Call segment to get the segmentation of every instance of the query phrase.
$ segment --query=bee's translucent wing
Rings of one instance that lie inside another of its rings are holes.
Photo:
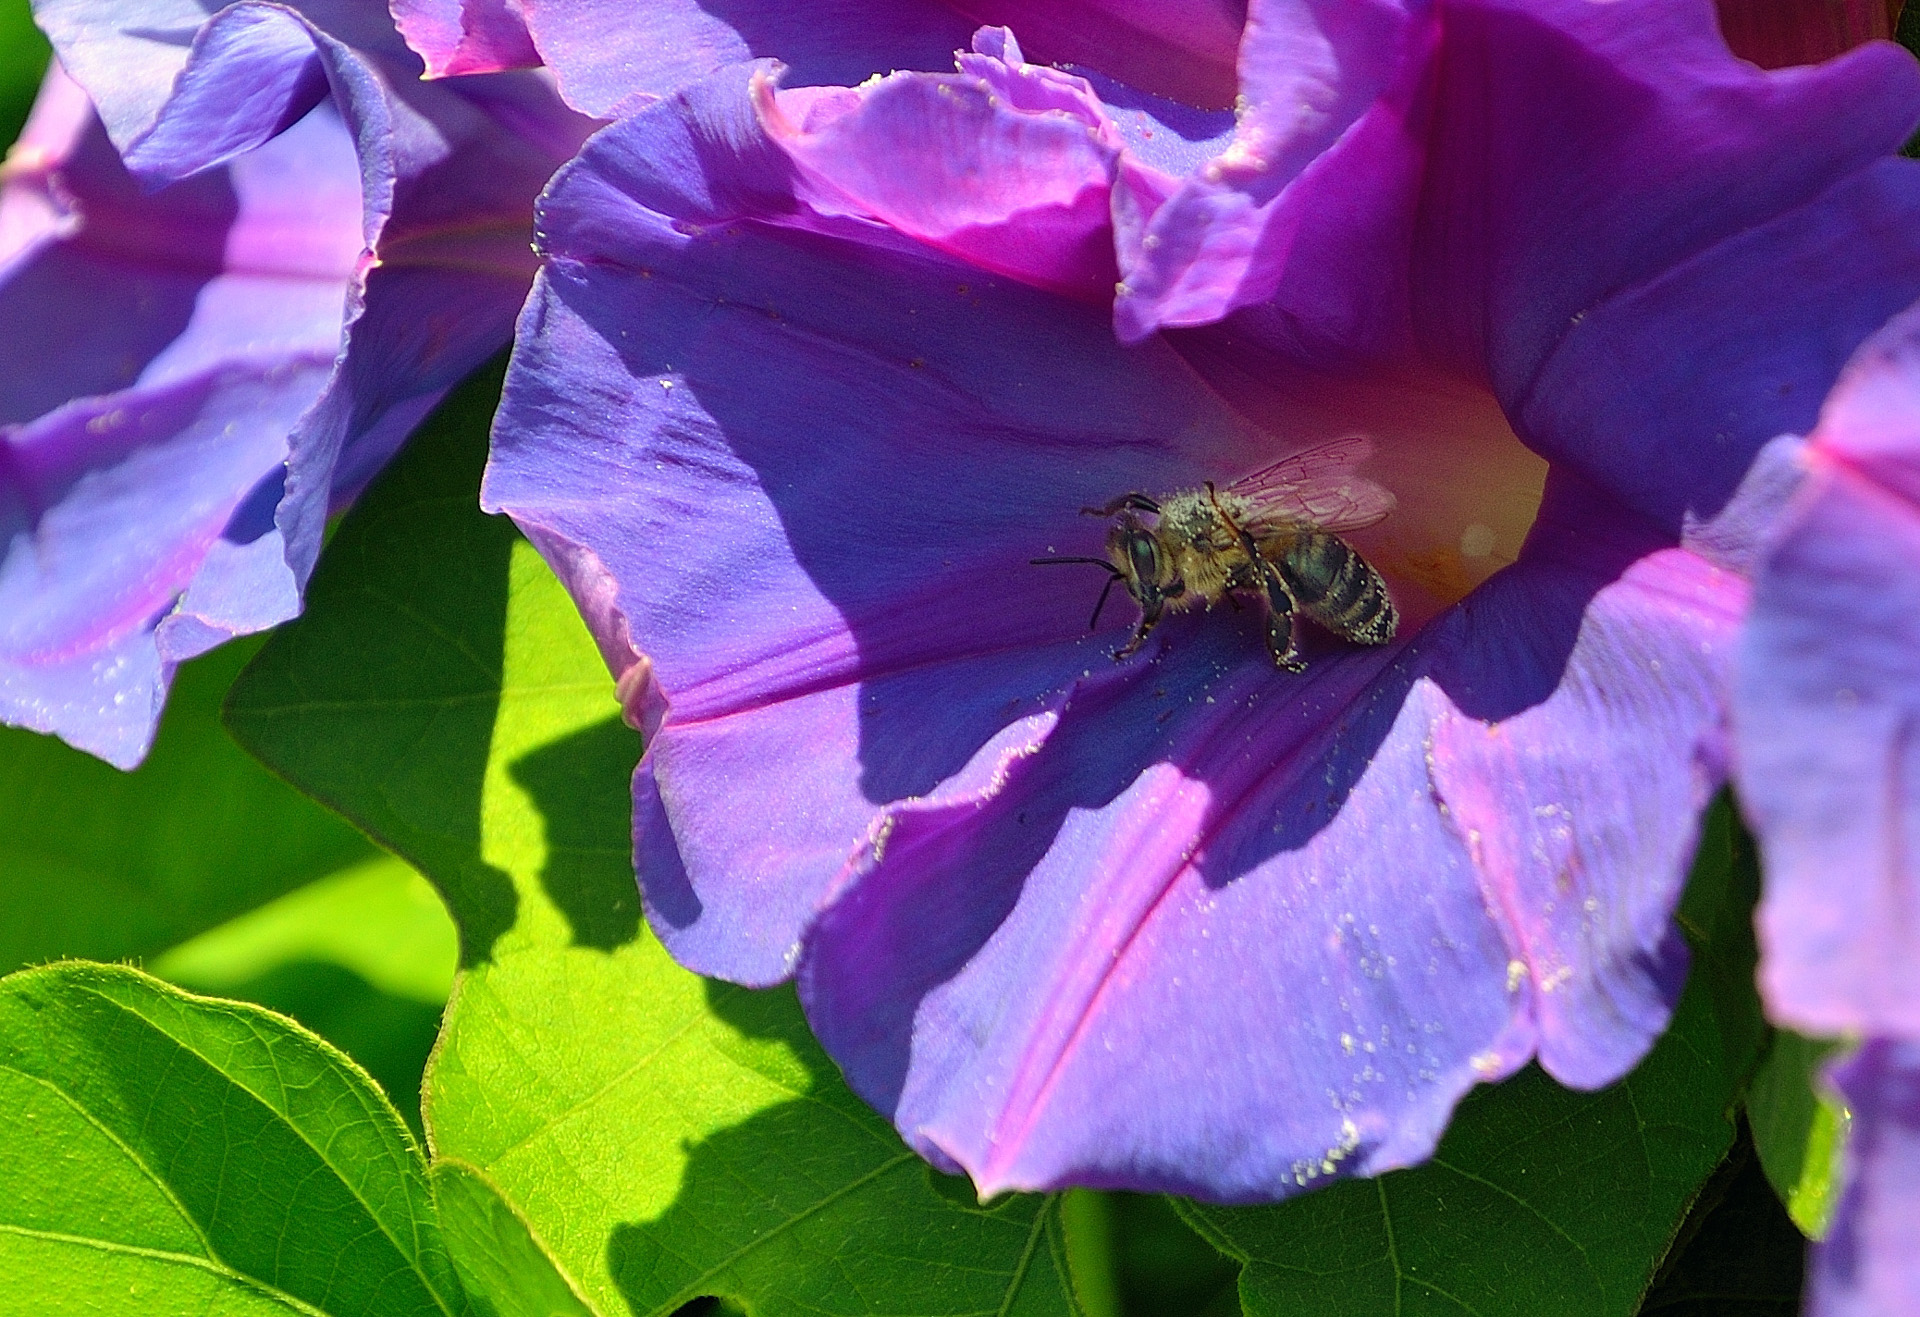
[[[1336,533],[1361,529],[1379,522],[1392,512],[1397,502],[1390,491],[1357,473],[1355,468],[1373,452],[1372,440],[1363,435],[1351,435],[1305,450],[1234,481],[1225,490],[1247,501],[1250,508],[1246,529],[1254,533],[1312,528]]]

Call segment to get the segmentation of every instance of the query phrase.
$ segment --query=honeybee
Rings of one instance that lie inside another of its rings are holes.
[[[1365,436],[1348,436],[1300,453],[1220,487],[1213,483],[1156,497],[1133,491],[1082,514],[1116,518],[1106,540],[1106,557],[1034,558],[1035,563],[1092,563],[1111,573],[1092,615],[1094,628],[1114,583],[1123,583],[1142,612],[1134,635],[1113,656],[1120,661],[1137,652],[1165,613],[1212,605],[1248,593],[1267,606],[1267,644],[1278,668],[1301,672],[1299,619],[1304,615],[1339,637],[1367,646],[1388,643],[1396,633],[1397,612],[1379,572],[1338,533],[1373,526],[1396,506],[1392,493],[1354,471],[1373,449]]]

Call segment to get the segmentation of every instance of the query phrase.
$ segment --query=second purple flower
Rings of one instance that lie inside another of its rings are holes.
[[[222,6],[46,0],[36,10],[58,53],[31,125],[9,159],[0,196],[0,334],[10,346],[0,367],[0,721],[54,734],[123,768],[147,753],[176,665],[236,636],[263,630],[297,614],[328,516],[354,498],[453,382],[503,346],[534,269],[527,246],[533,196],[592,126],[562,104],[542,74],[503,74],[427,86],[379,0],[288,7],[245,0]]]

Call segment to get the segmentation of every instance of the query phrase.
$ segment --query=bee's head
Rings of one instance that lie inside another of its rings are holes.
[[[1181,583],[1175,578],[1173,563],[1156,536],[1133,511],[1127,510],[1109,531],[1106,545],[1108,557],[1130,594],[1145,612],[1157,613],[1165,600],[1183,593]]]
[[[1173,562],[1154,530],[1141,519],[1138,509],[1158,515],[1159,507],[1143,494],[1130,494],[1103,508],[1082,508],[1084,514],[1105,517],[1120,513],[1107,535],[1105,559],[1085,556],[1050,556],[1031,559],[1034,564],[1088,564],[1103,567],[1110,575],[1100,594],[1088,627],[1095,630],[1114,583],[1124,583],[1129,594],[1142,609],[1144,629],[1161,615],[1166,600],[1181,596],[1186,588],[1175,574]]]

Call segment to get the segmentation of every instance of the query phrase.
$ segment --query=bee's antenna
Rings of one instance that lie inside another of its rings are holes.
[[[1089,626],[1089,632],[1097,631],[1097,623],[1106,601],[1115,583],[1121,579],[1122,574],[1116,569],[1104,585],[1091,618]]]
[[[1089,632],[1097,629],[1098,620],[1107,599],[1115,583],[1123,579],[1123,573],[1106,559],[1086,556],[1036,557],[1029,562],[1034,565],[1073,564],[1087,564],[1099,566],[1107,570],[1109,575],[1096,604],[1089,626]]]
[[[1082,515],[1105,517],[1111,516],[1125,509],[1147,512],[1158,515],[1162,510],[1159,503],[1147,495],[1137,492],[1133,492],[1118,497],[1103,507],[1084,507],[1080,510]]]

